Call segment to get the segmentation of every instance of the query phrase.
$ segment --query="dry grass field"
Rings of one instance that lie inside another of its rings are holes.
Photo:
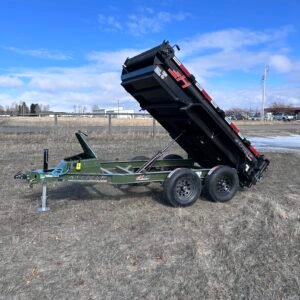
[[[67,127],[86,126],[108,126],[108,116],[99,116],[95,115],[93,116],[57,116],[57,122],[59,126]],[[0,125],[4,124],[6,126],[28,126],[45,127],[50,128],[55,126],[55,119],[53,115],[52,117],[46,116],[37,117],[14,117],[0,118]],[[124,118],[116,118],[112,117],[112,126],[152,126],[153,122],[152,118],[140,116],[134,118],[130,117],[124,116]],[[290,125],[293,127],[294,122],[289,123],[276,121],[266,121],[262,123],[259,121],[249,121],[245,120],[243,121],[233,121],[239,126],[244,126],[249,127],[256,126],[266,126],[270,128],[275,127],[279,124],[285,128],[289,127]]]
[[[73,127],[77,125],[86,126],[108,126],[108,116],[88,116],[84,117],[80,116],[58,116],[57,121],[58,125],[68,127]],[[10,117],[3,120],[7,126],[28,126],[47,127],[51,127],[55,126],[55,117],[41,116],[43,117]],[[112,117],[112,124],[116,126],[152,126],[153,120],[152,118],[139,116],[135,118],[128,117],[124,118],[116,118]]]
[[[58,127],[45,134],[39,132],[26,134],[0,133],[0,196],[0,299],[7,299],[300,299],[300,153],[265,153],[271,161],[271,165],[261,183],[249,189],[240,190],[233,200],[225,204],[211,202],[204,198],[199,199],[193,206],[183,209],[173,208],[167,205],[162,197],[162,186],[154,184],[146,187],[134,187],[125,192],[108,185],[76,184],[57,183],[49,185],[49,205],[52,211],[45,213],[35,212],[41,192],[40,185],[30,189],[26,184],[13,180],[13,174],[20,170],[42,167],[42,148],[49,148],[51,164],[56,164],[61,158],[80,151],[72,128]],[[148,133],[136,133],[111,136],[93,131],[88,138],[100,159],[124,159],[139,155],[151,155],[168,142],[168,136],[160,133],[154,139]],[[244,126],[243,135],[257,135],[299,133],[299,125],[277,125],[273,127]],[[183,155],[180,148],[176,147],[171,151]]]

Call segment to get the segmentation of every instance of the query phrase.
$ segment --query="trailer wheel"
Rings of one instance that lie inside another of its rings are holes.
[[[217,166],[211,170],[208,174],[205,179],[205,189],[208,195],[213,201],[218,202],[227,202],[233,198],[238,188],[239,184],[239,179],[236,170],[227,166]]]
[[[200,179],[195,172],[189,169],[183,168],[178,168],[171,172],[165,180],[164,183],[164,192],[166,200],[174,207],[183,207],[191,205],[199,198],[202,190],[202,187]]]

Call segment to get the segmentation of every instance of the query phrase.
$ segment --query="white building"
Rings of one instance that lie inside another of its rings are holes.
[[[134,110],[132,109],[125,109],[122,107],[117,107],[115,108],[101,109],[93,110],[93,113],[113,114],[116,114],[112,117],[121,118],[133,118]]]

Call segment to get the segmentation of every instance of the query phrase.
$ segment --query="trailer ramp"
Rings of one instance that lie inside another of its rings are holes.
[[[161,45],[128,59],[124,63],[121,79],[122,85],[139,103],[142,109],[148,111],[169,133],[172,138],[180,136],[176,141],[187,153],[190,158],[204,168],[212,168],[218,165],[227,165],[237,170],[241,186],[251,186],[259,180],[269,164],[269,160],[259,153],[246,138],[242,136],[238,129],[232,121],[225,117],[225,113],[213,100],[175,55],[174,49],[165,40]]]

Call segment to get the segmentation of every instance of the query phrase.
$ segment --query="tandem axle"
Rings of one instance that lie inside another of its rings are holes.
[[[26,180],[30,186],[37,184],[42,184],[42,195],[41,200],[42,204],[38,211],[45,211],[50,210],[47,206],[47,183],[59,181],[64,182],[93,183],[107,183],[119,187],[141,185],[146,185],[155,182],[163,184],[165,196],[166,200],[173,206],[187,206],[193,204],[199,197],[202,191],[202,185],[216,185],[210,188],[213,192],[210,193],[212,198],[217,201],[229,201],[234,195],[238,186],[238,178],[235,170],[225,166],[221,166],[210,169],[201,168],[190,159],[184,159],[178,155],[172,154],[163,156],[166,151],[174,144],[179,136],[173,140],[162,150],[157,152],[152,158],[148,159],[145,157],[136,157],[128,161],[100,161],[92,149],[85,140],[85,134],[79,131],[75,134],[83,150],[82,153],[66,158],[61,161],[53,168],[48,168],[48,150],[44,149],[44,160],[43,169],[30,170],[24,173],[18,172],[13,178]],[[221,170],[221,176],[211,184],[207,184],[207,177],[211,178],[218,170]]]

